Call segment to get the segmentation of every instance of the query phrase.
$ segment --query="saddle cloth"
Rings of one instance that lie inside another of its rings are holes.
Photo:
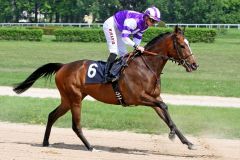
[[[85,81],[86,84],[103,83],[104,81],[105,72],[105,68],[106,62],[102,61],[88,61],[88,67],[86,76]],[[118,58],[120,59],[116,59],[111,69],[110,70],[110,74],[113,80],[114,79],[118,79],[120,76],[121,70],[125,63],[124,58]]]

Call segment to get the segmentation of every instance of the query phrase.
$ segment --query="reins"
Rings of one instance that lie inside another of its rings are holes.
[[[143,54],[144,54],[152,56],[159,56],[166,60],[171,60],[173,62],[177,63],[178,62],[179,64],[179,60],[177,60],[171,57],[164,55],[149,51],[145,50],[144,49]]]
[[[157,56],[158,54],[154,52],[149,52],[151,51],[144,50],[143,53],[145,53],[149,55],[152,55]]]
[[[142,55],[139,57],[141,57],[146,67],[153,73],[154,77],[156,80],[155,87],[154,87],[155,89],[160,81],[160,77],[157,76],[157,75],[152,69],[146,61],[144,57]],[[155,91],[154,89],[153,92]]]

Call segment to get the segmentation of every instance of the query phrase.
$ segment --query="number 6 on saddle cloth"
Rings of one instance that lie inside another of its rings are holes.
[[[88,66],[88,68],[85,81],[86,84],[102,83],[104,82],[105,68],[106,62],[100,61],[89,61]],[[118,80],[120,76],[122,68],[126,66],[126,58],[118,58],[114,63],[111,69],[110,70],[110,75],[112,78],[112,82]]]

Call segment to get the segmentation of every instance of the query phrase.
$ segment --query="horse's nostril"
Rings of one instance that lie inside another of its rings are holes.
[[[194,63],[193,63],[191,67],[192,67],[193,70],[195,70],[200,66],[198,64]]]

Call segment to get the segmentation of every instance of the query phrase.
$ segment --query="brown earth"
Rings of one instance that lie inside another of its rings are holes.
[[[18,124],[0,122],[0,159],[3,160],[20,160],[18,159],[27,160],[35,159],[60,160],[64,159],[71,160],[79,159],[84,160],[122,160],[126,159],[133,160],[155,160],[159,159],[164,160],[187,160],[191,159],[198,160],[211,160],[216,159],[227,160],[240,159],[240,140],[233,140],[197,137],[194,137],[187,135],[188,139],[194,143],[197,147],[197,150],[188,150],[186,146],[180,143],[178,139],[173,142],[169,140],[167,135],[157,135],[139,134],[128,132],[123,132],[100,130],[90,130],[84,129],[85,135],[89,141],[95,148],[98,151],[91,152],[87,151],[80,140],[70,128],[65,129],[63,128],[53,128],[50,138],[51,147],[42,147],[42,142],[45,126]]]

